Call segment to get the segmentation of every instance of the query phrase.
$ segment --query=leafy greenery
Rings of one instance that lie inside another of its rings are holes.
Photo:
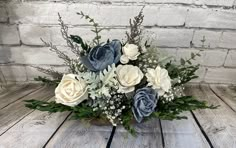
[[[196,57],[198,57],[200,56],[199,52],[197,53],[191,53],[191,57],[189,59],[185,59],[181,58],[180,61],[180,65],[173,64],[172,61],[168,62],[165,66],[166,70],[167,69],[169,76],[173,79],[177,78],[181,80],[181,81],[175,84],[174,85],[173,87],[181,85],[186,83],[193,79],[198,78],[198,77],[195,73],[199,68],[200,65],[192,65],[192,61],[196,59]]]
[[[25,106],[32,109],[36,109],[42,111],[54,112],[58,112],[71,111],[73,110],[71,107],[67,106],[57,103],[54,101],[49,102],[36,100],[26,100],[24,101],[28,103],[26,104],[25,105]]]
[[[68,106],[58,103],[57,103],[54,101],[49,102],[36,100],[25,100],[26,103],[25,106],[31,109],[34,109],[42,111],[47,111],[52,113],[59,112],[71,111],[73,114],[71,118],[72,119],[78,119],[99,118],[97,117],[101,115],[101,112],[97,111],[93,111],[92,107],[87,106],[83,103],[77,106],[73,107]]]
[[[52,85],[58,85],[60,83],[60,79],[56,80],[51,80],[45,77],[38,76],[37,78],[34,78],[35,81],[39,81],[43,83],[43,84]]]
[[[104,29],[100,28],[99,29],[99,24],[95,22],[93,18],[89,17],[91,16],[85,14],[81,11],[82,12],[78,12],[76,13],[82,17],[80,18],[85,18],[87,20],[91,23],[92,23],[92,24],[94,28],[95,29],[90,30],[96,34],[96,35],[93,40],[94,44],[96,45],[100,45],[100,42],[101,36],[98,34]]]
[[[76,43],[80,45],[81,45],[81,46],[84,52],[85,50],[86,52],[87,53],[90,51],[91,47],[89,47],[89,45],[83,41],[83,40],[80,36],[76,35],[70,35],[70,38]],[[83,51],[82,54],[84,54]]]
[[[180,112],[181,113],[184,111],[189,111],[199,109],[214,109],[218,107],[212,105],[208,106],[206,102],[197,100],[191,96],[182,96],[184,97],[175,98],[174,100],[167,102],[159,101],[157,107],[157,111],[152,114],[153,117],[156,117],[163,120],[167,120],[182,119],[186,119],[188,118],[184,116],[180,116]],[[161,98],[160,100],[162,100]]]
[[[122,124],[127,131],[130,132],[131,135],[136,136],[136,132],[134,128],[131,126],[132,122],[133,121],[134,121],[133,115],[131,111],[132,110],[125,110],[122,115],[122,118],[123,124]]]

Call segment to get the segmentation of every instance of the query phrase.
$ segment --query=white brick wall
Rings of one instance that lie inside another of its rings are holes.
[[[0,44],[16,45],[20,44],[20,41],[17,29],[17,26],[15,25],[10,25],[0,24]]]
[[[229,67],[236,68],[236,50],[230,50],[225,61],[225,62],[224,66]]]
[[[201,30],[196,30],[193,37],[193,41],[194,47],[201,47],[205,48],[203,47],[210,48],[217,48],[219,46],[220,38],[222,33],[221,31],[217,31]]]
[[[213,9],[208,9],[198,8],[194,9],[193,7],[191,10],[190,8],[186,21],[186,26],[191,27],[211,28],[219,28],[232,29],[236,29],[236,11],[234,10]]]
[[[43,75],[30,66],[33,65],[39,65],[45,67],[53,66],[62,72],[65,68],[62,60],[58,58],[56,54],[51,52],[43,46],[40,38],[52,42],[69,55],[73,55],[66,47],[66,43],[60,35],[60,27],[58,24],[58,12],[60,13],[65,23],[69,25],[69,33],[82,36],[86,40],[93,38],[94,34],[90,31],[92,26],[85,20],[81,19],[75,12],[83,11],[93,17],[102,26],[107,28],[101,33],[103,42],[109,38],[123,40],[126,38],[125,33],[128,29],[129,19],[135,16],[145,4],[144,13],[145,17],[143,22],[146,39],[151,39],[152,44],[156,46],[163,55],[167,55],[176,56],[177,60],[181,58],[188,58],[191,52],[200,52],[202,56],[196,59],[195,63],[200,63],[201,67],[197,73],[200,77],[192,82],[227,83],[236,83],[236,1],[234,0],[69,0],[65,1],[61,0],[43,0],[39,1],[31,0],[17,0],[7,3],[0,0],[0,84],[6,80],[11,82],[16,81],[31,81],[38,75]]]

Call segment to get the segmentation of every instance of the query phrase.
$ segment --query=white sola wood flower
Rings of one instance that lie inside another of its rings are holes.
[[[130,61],[128,60],[137,60],[137,58],[140,54],[139,50],[137,45],[133,44],[126,44],[122,49],[123,55],[121,56],[120,61],[122,64],[126,64]]]
[[[117,68],[116,73],[117,71],[117,77],[120,85],[119,88],[119,92],[126,93],[128,93],[134,91],[135,87],[134,86],[140,83],[143,77],[144,76],[142,72],[137,66],[129,65],[119,65]]]
[[[146,75],[148,83],[148,86],[152,86],[152,88],[157,90],[159,95],[161,96],[166,92],[168,92],[171,87],[171,80],[168,74],[168,71],[166,69],[162,68],[159,66],[157,66],[156,69],[154,69],[148,68],[147,71]]]
[[[72,107],[77,105],[83,101],[88,98],[87,87],[86,82],[80,78],[73,74],[66,74],[68,75],[64,75],[61,81],[55,90],[56,103],[60,103],[68,106],[72,106]]]

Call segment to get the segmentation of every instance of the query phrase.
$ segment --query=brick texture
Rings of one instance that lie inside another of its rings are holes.
[[[224,66],[228,67],[232,67],[236,68],[236,50],[230,50],[227,56]]]
[[[191,27],[211,28],[219,28],[232,29],[236,29],[236,11],[232,11],[219,9],[216,10],[212,9],[206,9],[198,8],[196,9],[190,9],[186,21],[186,26]]]
[[[26,71],[24,66],[15,66],[8,65],[4,66],[0,66],[5,79],[8,82],[13,82],[17,81],[21,82],[25,82],[27,79]]]
[[[151,39],[152,37],[154,41],[153,44],[157,46],[164,47],[189,47],[192,39],[193,34],[193,30],[191,29],[164,29],[160,28],[162,29],[151,29],[147,30],[151,35]]]
[[[20,44],[20,39],[18,34],[17,27],[16,25],[7,25],[3,24],[1,25],[0,23],[0,44],[6,44],[15,45]]]
[[[7,22],[8,16],[7,17],[7,12],[5,8],[5,6],[0,4],[0,22]]]
[[[228,32],[224,32],[221,38],[220,45],[219,46],[223,48],[232,48],[236,49],[236,32],[230,32],[226,31]]]
[[[126,39],[125,31],[129,31],[129,20],[138,14],[138,13],[145,4],[143,12],[144,16],[143,28],[143,39],[158,49],[161,56],[174,56],[178,65],[180,58],[189,58],[192,51],[195,53],[200,51],[201,57],[196,58],[194,64],[201,64],[200,69],[196,72],[199,77],[191,82],[224,83],[235,83],[236,65],[236,13],[235,8],[236,4],[236,0],[65,0],[12,0],[9,4],[0,0],[0,72],[0,83],[6,82],[23,81],[33,81],[33,78],[39,75],[46,76],[30,66],[54,67],[58,70],[64,72],[65,67],[63,60],[58,58],[56,53],[49,51],[44,45],[40,38],[43,38],[46,42],[51,42],[72,58],[76,58],[66,46],[66,42],[61,35],[60,28],[58,24],[58,11],[66,25],[67,23],[69,35],[80,35],[88,44],[96,36],[91,30],[93,25],[75,13],[82,11],[92,17],[100,26],[106,28],[100,33],[102,42],[106,42],[109,39],[118,39],[125,43]]]
[[[221,31],[217,31],[201,30],[196,30],[194,34],[193,41],[194,47],[211,48],[217,48],[219,45],[221,35]]]

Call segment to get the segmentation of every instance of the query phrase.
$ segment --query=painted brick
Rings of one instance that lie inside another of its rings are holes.
[[[12,3],[7,6],[9,7],[7,7],[11,23],[22,23],[26,24],[30,23],[43,24],[58,24],[58,12],[60,12],[62,16],[66,16],[67,8],[66,10],[67,6],[66,4],[52,3],[39,3],[36,2],[32,3]]]
[[[205,78],[204,77],[205,82],[210,83],[221,83],[236,84],[236,71],[235,69],[223,68],[208,68]]]
[[[236,48],[236,32],[223,32],[223,35],[222,35],[219,47],[226,48]]]
[[[200,30],[196,30],[194,34],[193,41],[194,47],[198,47],[211,48],[215,48],[219,46],[220,36],[221,38],[221,33],[220,31],[216,31]],[[205,38],[205,42],[204,40]]]
[[[219,10],[210,9],[206,9],[198,8],[194,9],[194,8],[189,10],[189,13],[186,20],[186,26],[189,27],[196,27],[211,28],[236,29],[236,11],[227,10],[217,9]]]
[[[60,27],[49,27],[45,26],[29,25],[19,25],[19,30],[22,43],[26,45],[42,45],[44,44],[41,40],[40,38],[44,39],[43,40],[52,42],[53,44],[60,45],[64,45],[66,44],[61,35],[60,31]]]
[[[195,64],[201,64],[203,66],[211,66],[216,67],[223,66],[227,53],[227,50],[215,49],[213,50],[208,50],[200,51],[201,56],[200,57],[196,57],[196,60],[192,61],[194,65]],[[180,58],[189,59],[191,57],[191,53],[198,53],[199,51],[199,49],[181,49],[177,50],[177,59],[179,62]]]
[[[200,5],[198,4],[213,6],[233,6],[234,0],[195,0],[195,4],[197,4]]]
[[[15,25],[10,25],[0,24],[0,44],[6,44],[15,45],[20,44],[20,41],[17,29],[17,26]]]
[[[185,21],[187,13],[187,8],[181,7],[162,7],[161,6],[159,14],[158,12],[157,15],[158,16],[156,20],[154,19],[148,19],[151,20],[156,21],[159,27],[160,26],[183,26],[185,23]]]
[[[174,3],[187,4],[192,4],[194,0],[145,0],[145,2],[152,3]]]
[[[180,62],[179,62],[181,58],[186,59],[192,58],[191,57],[191,53],[197,53],[200,51],[197,49],[181,49],[181,48],[177,50],[177,57],[176,55],[177,64],[180,64]],[[199,57],[196,57],[196,60],[192,61],[193,64],[201,64],[201,66],[204,62],[204,60],[203,56]]]
[[[51,42],[55,45],[66,45],[66,43],[64,39],[63,39],[60,31],[60,27],[45,26],[31,25],[20,25],[19,28],[20,32],[20,36],[23,44],[28,45],[43,45],[43,42],[39,39],[42,38],[46,41],[50,41]],[[128,30],[126,29],[106,29],[99,33],[102,36],[101,41],[105,42],[108,39],[121,39],[119,40],[125,39],[125,32]],[[78,35],[82,37],[85,41],[91,41],[95,36],[96,35],[92,32],[91,31],[92,27],[77,27],[75,28],[69,28],[68,31],[69,34]]]
[[[152,38],[154,39],[153,43],[155,46],[164,47],[188,47],[190,46],[190,42],[192,39],[193,34],[193,30],[191,29],[172,29],[162,28],[158,29],[156,28],[154,29],[150,29],[146,31],[148,31],[150,35],[147,37]]]
[[[35,78],[39,76],[48,77],[48,78],[52,78],[52,77],[46,74],[39,71],[35,68],[34,67],[26,66],[25,69],[26,67],[27,81],[34,81],[34,77]],[[40,67],[47,69],[51,69],[51,68],[56,71],[64,73],[67,73],[68,69],[69,68],[64,66],[60,66],[58,67],[54,66],[48,67],[50,66],[44,66],[40,65]]]
[[[225,59],[227,55],[228,50],[215,49],[213,50],[206,50],[201,53],[202,55],[203,61],[202,65],[207,66],[214,66],[219,67],[224,65]]]
[[[227,56],[224,66],[229,67],[236,67],[236,50],[230,50]]]
[[[140,6],[129,6],[131,5],[123,6],[108,5],[94,4],[88,4],[74,3],[69,5],[58,3],[39,3],[35,2],[33,3],[11,4],[8,8],[11,23],[20,22],[26,24],[30,23],[37,24],[58,24],[58,13],[59,11],[63,19],[66,23],[74,25],[83,24],[89,24],[87,20],[82,19],[75,13],[82,11],[87,14],[94,18],[100,25],[107,26],[114,26],[123,25],[127,26],[130,18],[136,16],[142,7]],[[111,14],[112,11],[112,16]]]
[[[5,79],[8,82],[25,81],[27,80],[26,71],[24,66],[20,66],[8,65],[4,65],[6,66],[1,66],[1,69]]]
[[[46,47],[40,47],[34,48],[25,46],[22,46],[18,47],[11,47],[10,49],[8,48],[0,48],[0,55],[5,55],[5,62],[8,62],[20,64],[26,64],[31,65],[29,64],[38,65],[42,64],[57,65],[62,65],[64,61],[61,59],[59,59],[55,53],[51,51]],[[58,47],[58,49],[60,49],[71,57],[73,57],[73,55],[67,48],[63,47]]]
[[[114,5],[98,5],[84,4],[80,4],[76,3],[68,6],[69,13],[70,15],[66,18],[70,24],[84,24],[82,23],[88,24],[86,20],[86,23],[84,20],[80,20],[80,16],[79,16],[75,13],[82,10],[85,14],[86,13],[95,19],[100,25],[105,26],[128,26],[129,24],[129,19],[132,18],[138,14],[142,7],[143,6],[127,5],[122,6]],[[152,9],[153,8],[148,7],[144,9],[146,9],[149,8],[151,12]],[[153,7],[154,10],[156,8],[154,7]],[[79,19],[74,19],[77,18]]]
[[[161,57],[168,57],[173,56],[171,57],[176,57],[177,53],[177,49],[173,48],[158,48],[159,54],[160,52]]]
[[[0,4],[0,22],[7,22],[8,17],[7,16],[7,12],[6,11],[5,6]]]

